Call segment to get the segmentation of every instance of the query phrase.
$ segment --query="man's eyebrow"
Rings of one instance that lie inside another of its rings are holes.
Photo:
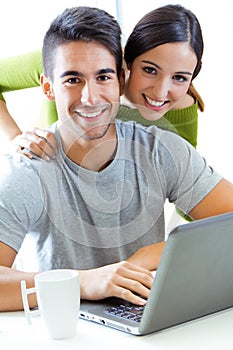
[[[63,78],[67,76],[84,77],[84,74],[78,71],[67,71],[63,72],[60,76],[60,78]],[[99,75],[109,73],[116,74],[116,71],[114,69],[110,68],[104,68],[106,69],[101,69],[96,72],[96,75]]]
[[[153,62],[146,60],[142,60],[141,62],[149,64],[155,66],[157,69],[162,70],[162,68],[160,66]],[[183,74],[192,76],[193,73],[186,71],[179,71],[175,73],[178,74]]]
[[[96,72],[96,75],[102,74],[111,73],[115,74],[117,72],[113,69],[111,68],[107,68],[105,69],[101,69]]]
[[[75,71],[67,71],[63,72],[60,76],[60,78],[62,78],[68,76],[84,77],[84,76],[81,72]]]

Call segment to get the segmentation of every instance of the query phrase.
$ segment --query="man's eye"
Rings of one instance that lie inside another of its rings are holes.
[[[147,66],[148,67],[143,67],[143,69],[146,73],[151,74],[156,74],[157,72],[155,68]]]
[[[67,81],[67,83],[74,84],[78,83],[79,81],[79,79],[77,78],[69,78]]]
[[[104,75],[100,75],[97,79],[99,81],[106,81],[110,79],[108,76]]]

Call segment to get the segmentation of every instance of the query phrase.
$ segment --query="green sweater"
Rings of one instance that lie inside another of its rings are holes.
[[[40,86],[40,75],[42,71],[42,63],[41,50],[37,51],[31,52],[26,54],[14,57],[2,59],[0,61],[0,98],[5,101],[2,93]],[[195,148],[197,144],[198,114],[198,107],[197,102],[190,107],[177,110],[170,110],[160,119],[156,121],[150,121],[143,118],[136,108],[134,109],[121,105],[117,118],[127,121],[130,120],[134,120],[139,123],[145,125],[157,125],[157,126],[177,133],[191,143]],[[55,103],[45,100],[42,110],[42,126],[46,127],[46,126],[51,124],[57,120],[57,113]]]

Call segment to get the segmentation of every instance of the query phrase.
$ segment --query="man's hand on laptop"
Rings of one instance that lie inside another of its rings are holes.
[[[114,296],[128,301],[138,305],[144,305],[149,295],[153,280],[153,274],[148,270],[133,264],[126,261],[123,261],[118,263],[113,264],[94,269],[79,271],[80,276],[81,296],[82,299],[93,300],[98,300]]]

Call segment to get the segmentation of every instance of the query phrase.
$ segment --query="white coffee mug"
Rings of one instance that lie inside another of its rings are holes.
[[[21,287],[23,303],[25,315],[29,323],[31,323],[31,316],[39,313],[44,320],[50,335],[53,339],[63,339],[72,337],[76,335],[77,322],[79,313],[80,303],[80,288],[78,271],[65,269],[60,269],[56,270],[51,270],[37,274],[34,278],[35,284],[35,288],[26,289],[26,281],[21,281]],[[36,293],[38,304],[38,310],[30,310],[29,307],[27,295],[32,293]]]

